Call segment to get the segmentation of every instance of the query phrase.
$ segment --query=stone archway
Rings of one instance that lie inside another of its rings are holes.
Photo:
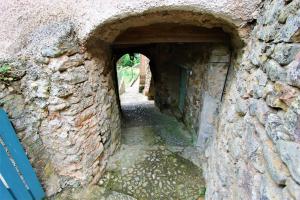
[[[51,170],[46,180],[46,187],[50,194],[54,193],[67,186],[72,186],[79,184],[96,183],[104,171],[108,157],[112,154],[119,144],[120,130],[120,118],[114,83],[115,77],[113,52],[111,46],[118,35],[130,27],[159,23],[167,23],[176,18],[178,24],[192,26],[218,27],[227,31],[231,36],[232,44],[237,52],[242,43],[239,38],[237,30],[231,24],[212,16],[185,11],[163,11],[159,12],[151,12],[144,15],[132,16],[100,25],[91,33],[89,38],[85,43],[78,42],[74,30],[70,27],[69,31],[60,40],[56,45],[42,49],[42,55],[46,58],[50,58],[49,64],[45,64],[51,73],[49,82],[51,89],[47,97],[49,103],[47,107],[48,111],[47,117],[43,118],[40,128],[40,135],[45,150],[49,156],[49,164],[45,166]],[[216,45],[216,49],[211,48],[211,52],[217,53],[211,59],[221,59],[225,56],[228,62],[229,55],[227,50]],[[227,68],[221,70],[224,83]],[[188,122],[193,126],[197,125],[199,121]],[[200,48],[203,53],[208,48],[204,46]],[[198,111],[191,118],[198,119]],[[143,23],[139,18],[144,18]],[[221,93],[223,88],[222,84]]]
[[[12,82],[0,84],[0,105],[7,111],[48,195],[52,195],[66,188],[98,182],[105,168],[107,159],[118,146],[120,121],[114,85],[112,44],[119,35],[130,27],[146,26],[159,23],[174,23],[209,28],[218,27],[231,36],[232,53],[231,62],[236,73],[228,73],[232,84],[226,88],[220,113],[218,130],[205,154],[208,159],[204,166],[207,183],[207,199],[296,199],[299,195],[299,124],[299,56],[295,57],[299,49],[299,1],[222,0],[218,1],[194,0],[143,1],[139,0],[124,1],[83,1],[79,2],[55,0],[51,1],[32,1],[21,4],[19,0],[1,1],[0,23],[6,28],[0,30],[0,64],[8,64],[11,68],[10,75],[14,77]],[[246,44],[243,50],[241,40]]]
[[[60,29],[59,35],[54,35],[54,42],[43,47],[37,46],[42,56],[38,56],[32,62],[28,62],[28,74],[15,86],[22,89],[20,101],[31,101],[24,109],[34,119],[27,128],[20,131],[27,136],[35,133],[35,140],[37,146],[30,150],[32,141],[27,143],[26,137],[23,142],[30,153],[31,157],[35,160],[34,165],[37,169],[49,196],[67,187],[95,183],[99,180],[105,168],[107,159],[118,147],[120,134],[120,118],[115,90],[113,63],[113,53],[111,46],[119,34],[131,27],[145,26],[158,23],[174,23],[174,18],[177,24],[198,27],[212,28],[216,26],[231,35],[232,44],[237,52],[241,46],[244,28],[239,29],[224,19],[214,17],[213,15],[196,12],[169,9],[157,11],[151,11],[132,16],[127,16],[122,19],[110,20],[99,25],[90,31],[89,37],[84,40],[80,40],[72,23],[66,22],[55,24],[49,29],[55,32]],[[24,114],[16,121],[24,119]],[[5,104],[8,111],[10,105]],[[35,152],[37,147],[41,150]]]
[[[148,26],[151,28],[157,23],[164,23],[168,24],[174,18],[178,19],[177,24],[171,26],[177,26],[202,27],[202,31],[206,31],[213,27],[217,28],[216,38],[217,42],[210,36],[207,38],[198,38],[194,41],[181,41],[176,38],[171,42],[201,43],[197,48],[202,49],[195,53],[206,52],[206,56],[199,58],[204,62],[207,67],[205,76],[200,78],[196,75],[196,79],[204,78],[207,82],[206,89],[209,95],[199,98],[204,91],[199,90],[198,85],[193,88],[196,90],[195,96],[199,95],[197,99],[191,99],[190,102],[195,101],[201,102],[196,107],[186,111],[187,115],[196,110],[191,117],[194,121],[189,121],[190,119],[186,118],[187,123],[190,123],[193,128],[198,132],[200,129],[203,133],[201,138],[196,135],[199,139],[198,143],[204,149],[207,142],[216,130],[217,126],[217,110],[221,102],[225,86],[226,78],[229,72],[228,68],[234,61],[241,48],[243,43],[241,39],[245,35],[239,35],[239,31],[244,34],[244,28],[238,30],[224,20],[217,19],[209,15],[208,16],[195,13],[191,13],[184,11],[167,11],[163,12],[146,13],[145,15],[132,16],[121,20],[117,20],[100,26],[92,32],[89,38],[86,42],[87,52],[92,60],[96,63],[104,58],[108,58],[106,63],[102,72],[107,76],[106,78],[111,80],[110,83],[113,84],[115,78],[113,64],[117,57],[125,52],[141,52],[153,59],[153,52],[158,51],[152,46],[148,47],[143,41],[133,44],[129,44],[127,40],[123,41],[122,36],[129,28],[133,29],[141,27],[143,28]],[[113,150],[118,146],[118,132],[112,136],[113,140],[109,141],[108,145],[112,144],[110,149]],[[201,125],[198,124],[198,116],[201,109],[202,112],[201,117],[208,120]],[[113,112],[114,118],[118,118],[118,112]],[[213,78],[217,71],[219,80]],[[116,104],[109,104],[116,111]],[[203,103],[208,110],[202,109]],[[183,46],[183,48],[189,47],[193,48],[192,43],[191,46]],[[165,38],[160,38],[160,44]],[[141,23],[140,18],[146,19]],[[219,39],[224,37],[225,42]],[[150,41],[150,43],[155,43],[155,41]],[[97,181],[98,176],[93,181]],[[202,73],[201,70],[196,73]],[[210,43],[216,44],[211,46]],[[113,87],[111,92],[114,93]]]

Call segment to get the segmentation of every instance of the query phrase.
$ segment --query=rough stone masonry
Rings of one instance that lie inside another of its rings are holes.
[[[11,68],[10,75],[14,79],[8,83],[0,82],[0,105],[7,111],[47,193],[49,197],[65,188],[95,183],[99,180],[105,169],[107,159],[118,146],[120,133],[120,118],[113,79],[113,66],[110,45],[120,33],[130,27],[166,22],[173,22],[208,27],[221,27],[232,36],[233,52],[229,77],[225,90],[225,96],[218,109],[220,114],[214,120],[215,134],[209,137],[205,153],[207,160],[204,164],[204,172],[207,186],[206,199],[300,199],[300,48],[300,0],[244,0],[233,0],[209,1],[204,0],[128,1],[91,1],[77,2],[66,0],[42,1],[0,1],[0,23],[3,27],[0,31],[0,64],[8,64]]]

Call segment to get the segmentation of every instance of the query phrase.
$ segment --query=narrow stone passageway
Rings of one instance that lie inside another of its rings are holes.
[[[133,87],[129,87],[126,93],[120,96],[123,114],[121,146],[119,151],[114,154],[109,160],[107,171],[104,177],[100,182],[107,189],[106,199],[110,200],[115,199],[143,199],[147,200],[166,199],[194,200],[204,196],[204,183],[199,162],[197,166],[189,160],[185,158],[183,154],[187,154],[193,157],[192,139],[190,134],[185,128],[183,124],[179,123],[176,119],[160,112],[155,106],[153,101],[148,101],[146,97],[140,93],[136,92],[136,83]],[[194,156],[199,156],[195,151]]]
[[[54,199],[63,199],[132,200],[200,200],[204,199],[205,189],[205,182],[202,176],[201,161],[201,153],[197,151],[193,145],[193,139],[190,133],[186,128],[183,123],[179,122],[176,118],[160,112],[154,104],[153,100],[148,100],[146,96],[138,92],[139,78],[132,86],[127,88],[125,93],[120,96],[122,111],[122,123],[121,144],[118,150],[109,159],[107,165],[105,174],[96,185],[85,188],[64,192]]]

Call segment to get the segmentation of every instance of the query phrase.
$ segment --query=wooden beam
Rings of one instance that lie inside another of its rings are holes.
[[[164,43],[228,43],[230,39],[229,35],[224,32],[221,28],[213,28],[211,29],[189,25],[169,24],[156,24],[147,26],[130,28],[125,31],[118,36],[113,43],[114,45],[139,44]]]

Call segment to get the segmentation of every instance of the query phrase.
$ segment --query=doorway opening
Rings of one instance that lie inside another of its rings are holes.
[[[135,53],[133,54],[126,54],[121,57],[116,63],[116,67],[118,82],[118,89],[120,100],[121,108],[128,105],[146,103],[153,103],[153,90],[153,83],[152,76],[149,64],[149,59],[145,56],[139,53]]]
[[[115,91],[118,101],[122,120],[121,139],[120,148],[109,159],[105,174],[101,180],[107,191],[106,195],[128,195],[137,199],[200,199],[204,197],[205,185],[201,168],[203,157],[195,147],[199,144],[204,146],[215,131],[217,124],[218,106],[221,102],[230,64],[231,51],[229,35],[220,28],[206,28],[189,24],[181,24],[168,22],[124,28],[125,24],[120,26],[121,30],[111,42],[109,55],[112,61],[110,67],[114,65]],[[150,60],[148,66],[151,72],[150,91],[146,97],[145,86],[141,85],[140,69],[136,66],[141,65],[142,55]],[[112,24],[113,30],[118,30],[119,23]],[[120,64],[129,62],[130,66]],[[142,95],[141,102],[137,95]],[[110,37],[110,32],[105,36]],[[145,101],[152,103],[140,103]]]

